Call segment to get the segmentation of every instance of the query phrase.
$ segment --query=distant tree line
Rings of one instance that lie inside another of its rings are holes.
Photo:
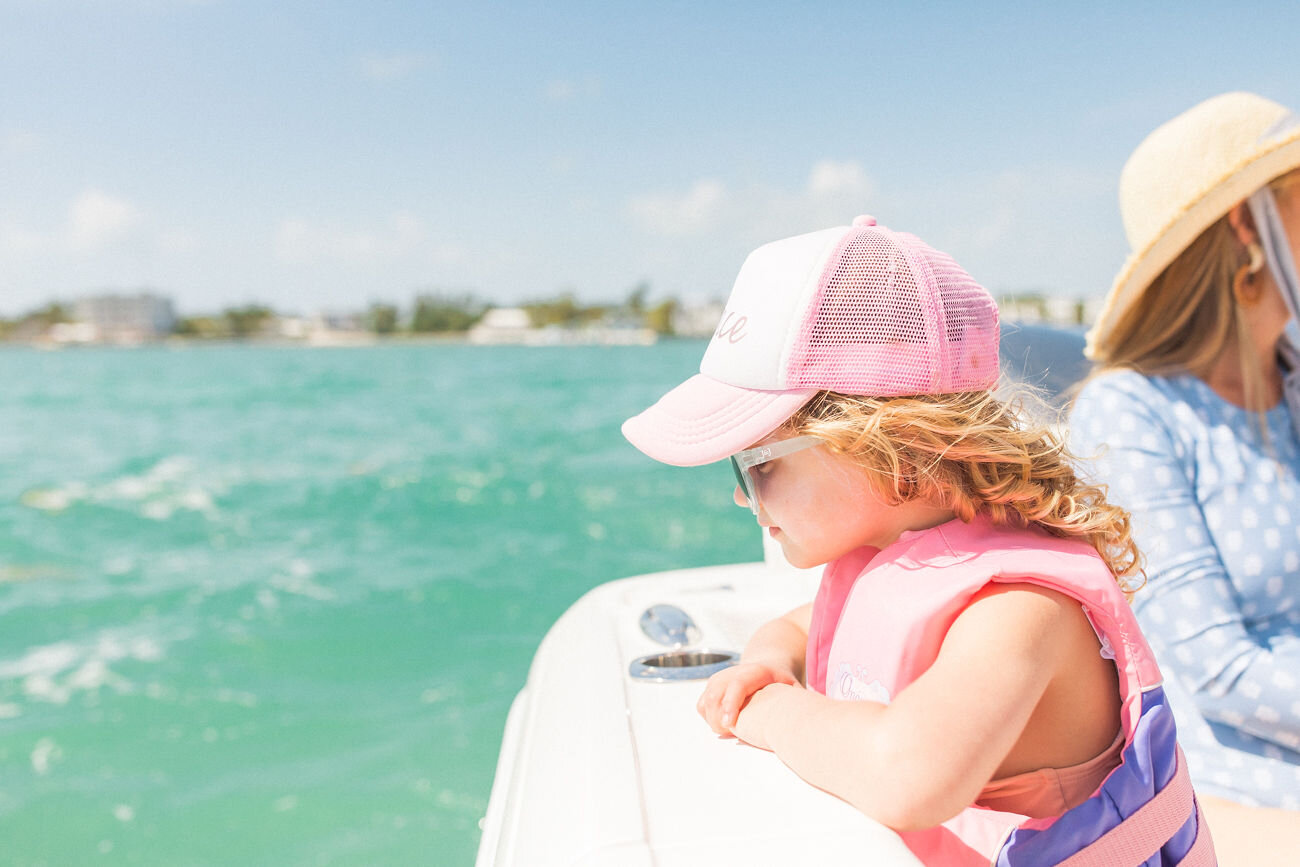
[[[359,315],[340,317],[351,325],[382,335],[463,333],[475,326],[494,305],[470,293],[426,292],[417,293],[407,315],[395,304],[375,301]],[[535,327],[557,326],[574,327],[600,323],[647,327],[663,335],[673,334],[672,319],[679,302],[672,298],[649,304],[650,284],[642,283],[633,288],[623,302],[584,304],[571,291],[521,304]],[[203,339],[246,339],[269,333],[281,317],[273,308],[258,303],[226,308],[219,313],[180,317],[174,329],[178,336]],[[0,318],[0,339],[38,334],[55,324],[72,321],[70,309],[61,303],[52,303],[12,320]]]
[[[417,295],[413,307],[410,326],[412,333],[441,333],[466,331],[478,322],[491,306],[470,294],[454,295],[435,293]]]
[[[648,283],[637,284],[622,303],[585,305],[578,302],[571,292],[565,292],[553,298],[525,303],[520,305],[528,314],[533,325],[537,327],[551,326],[578,327],[598,322],[611,322],[649,328],[662,335],[673,334],[672,319],[679,303],[673,298],[665,299],[651,306],[646,303],[651,288]]]
[[[58,302],[54,302],[11,319],[0,318],[0,339],[17,338],[27,334],[44,332],[53,325],[71,321],[70,312],[66,306]]]
[[[533,300],[517,305],[528,313],[531,324],[536,327],[558,326],[575,328],[602,322],[648,327],[663,335],[672,335],[672,317],[679,303],[674,299],[666,299],[651,305],[646,302],[651,288],[648,283],[637,284],[622,303],[602,303],[586,304],[579,301],[572,291],[564,291],[553,297]],[[410,331],[416,333],[445,332],[463,332],[469,330],[494,306],[470,294],[453,295],[427,294],[417,296],[410,321]],[[371,309],[373,316],[383,305],[377,305]]]
[[[175,333],[181,336],[212,339],[244,339],[260,334],[275,317],[275,312],[268,306],[253,304],[237,307],[229,308],[219,314],[183,317],[178,320]]]
[[[1003,293],[996,298],[997,306],[1005,313],[1010,312],[1019,317],[1028,317],[1042,321],[1061,321],[1063,312],[1059,308],[1060,299],[1054,306],[1053,297],[1043,289],[1016,293]],[[1069,304],[1068,322],[1074,325],[1085,325],[1088,320],[1088,313],[1085,301],[1081,299],[1073,299]]]
[[[404,319],[400,308],[395,303],[373,302],[361,315],[337,317],[350,325],[381,335],[446,333],[466,331],[482,317],[489,305],[469,295],[453,296],[422,293],[416,297],[409,318]],[[259,305],[230,308],[219,314],[181,318],[176,333],[183,336],[210,338],[241,339],[262,334],[273,325],[278,316],[271,308]]]

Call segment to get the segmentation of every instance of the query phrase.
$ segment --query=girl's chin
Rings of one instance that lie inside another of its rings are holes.
[[[790,540],[789,536],[781,532],[780,536],[773,534],[781,546],[783,555],[787,562],[792,566],[799,569],[810,569],[823,566],[837,558],[838,554],[827,555],[825,551],[818,553],[805,551]]]
[[[811,557],[788,544],[783,540],[781,540],[782,551],[785,558],[790,565],[796,568],[803,569],[812,568],[823,565],[826,561]]]

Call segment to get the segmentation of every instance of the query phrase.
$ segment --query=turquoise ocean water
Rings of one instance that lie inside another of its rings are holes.
[[[761,542],[748,513],[730,504],[730,471],[724,464],[686,471],[657,465],[623,442],[617,425],[696,369],[703,344],[670,341],[654,347],[494,348],[428,344],[330,350],[233,346],[64,351],[0,349],[0,697],[0,865],[291,865],[472,864],[507,710],[545,629],[583,592],[610,579],[662,569],[758,559]]]

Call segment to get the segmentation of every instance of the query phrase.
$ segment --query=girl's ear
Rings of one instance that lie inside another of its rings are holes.
[[[1235,206],[1227,214],[1228,220],[1235,236],[1244,248],[1248,249],[1253,245],[1258,245],[1259,237],[1252,217],[1244,200]]]

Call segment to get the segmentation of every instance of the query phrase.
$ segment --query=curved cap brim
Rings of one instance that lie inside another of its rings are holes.
[[[633,445],[652,458],[675,466],[697,466],[723,459],[750,446],[773,431],[818,393],[818,389],[771,391],[747,389],[726,384],[703,374],[697,374],[670,391],[648,409],[624,422],[622,432]]]

